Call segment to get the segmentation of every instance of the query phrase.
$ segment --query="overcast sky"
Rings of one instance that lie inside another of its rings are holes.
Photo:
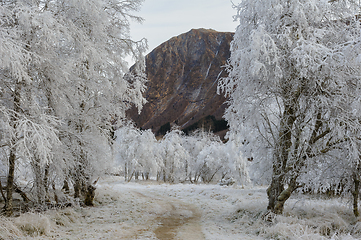
[[[232,16],[236,14],[236,10],[232,8],[232,4],[231,0],[145,0],[140,11],[135,14],[145,19],[144,24],[132,23],[131,26],[131,35],[134,40],[139,40],[145,37],[148,41],[149,47],[148,52],[149,52],[162,43],[173,37],[197,28],[213,29],[219,31],[227,31],[234,32],[238,24],[234,22]],[[236,4],[239,0],[232,1]]]

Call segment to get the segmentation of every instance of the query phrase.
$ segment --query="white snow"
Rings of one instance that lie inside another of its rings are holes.
[[[33,213],[28,213],[9,220],[1,219],[0,230],[0,238],[5,239],[193,239],[225,240],[232,239],[354,239],[361,236],[361,225],[353,217],[351,209],[337,198],[329,199],[317,199],[304,195],[295,196],[286,203],[284,214],[276,217],[272,223],[262,220],[262,215],[266,213],[267,199],[265,187],[254,187],[228,186],[197,184],[165,184],[154,181],[143,181],[126,183],[122,177],[110,177],[100,181],[97,186],[96,206],[87,208],[76,207],[49,211],[41,214]],[[352,231],[354,236],[347,235]]]

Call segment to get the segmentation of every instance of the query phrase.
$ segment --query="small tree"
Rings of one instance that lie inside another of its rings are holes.
[[[199,165],[198,160],[199,162],[199,155],[202,150],[206,147],[215,142],[219,143],[220,141],[219,137],[210,132],[200,131],[202,130],[198,130],[187,136],[183,136],[182,141],[183,139],[183,146],[189,154],[189,158],[185,161],[185,171],[186,179],[193,183],[198,181],[200,176]]]
[[[183,170],[185,166],[186,159],[189,159],[189,155],[187,151],[183,146],[182,142],[183,133],[177,129],[173,129],[167,133],[161,141],[158,146],[160,155],[163,161],[162,168],[160,174],[164,182],[174,182],[180,179],[185,179],[185,171]]]
[[[154,135],[150,130],[142,131],[136,128],[131,124],[119,128],[116,132],[116,143],[114,147],[116,150],[116,165],[123,167],[124,175],[126,181],[130,181],[134,176],[136,179],[141,172],[146,180],[151,173],[155,175],[162,165],[160,157],[158,152],[157,145],[157,141]]]

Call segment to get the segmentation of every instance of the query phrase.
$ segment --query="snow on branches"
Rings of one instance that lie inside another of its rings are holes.
[[[263,168],[256,170],[264,173],[272,171],[268,178],[271,182],[268,190],[269,202],[268,210],[282,214],[284,203],[295,190],[303,186],[302,177],[306,173],[310,174],[309,167],[325,166],[340,160],[339,156],[343,154],[345,163],[359,158],[359,138],[355,136],[361,131],[359,105],[361,67],[358,57],[360,53],[360,23],[358,17],[359,6],[357,1],[308,1],[292,0],[288,1],[274,0],[265,1],[261,0],[245,1],[237,5],[239,24],[231,48],[231,57],[227,65],[229,76],[220,80],[218,91],[230,96],[230,106],[224,115],[230,124],[230,135],[242,142],[244,151],[253,155],[256,163]],[[321,184],[328,184],[326,175]],[[323,163],[312,164],[319,161]],[[256,176],[266,175],[261,173]]]
[[[116,155],[115,163],[123,173],[126,180],[129,181],[134,177],[136,180],[141,174],[145,180],[151,177],[168,182],[189,182],[193,183],[202,182],[209,183],[231,178],[241,184],[247,184],[249,181],[246,161],[242,156],[239,148],[232,142],[222,143],[218,137],[210,133],[198,131],[188,136],[176,128],[169,132],[161,140],[156,140],[154,135],[150,130],[142,131],[137,129],[131,124],[121,128],[116,131],[116,144],[114,148]]]
[[[45,192],[49,190],[50,176],[60,182],[69,179],[69,174],[74,177],[69,184],[79,182],[86,188],[101,171],[98,166],[108,166],[99,162],[108,161],[99,157],[105,151],[109,151],[112,140],[111,133],[125,115],[125,111],[133,104],[140,109],[145,102],[142,94],[145,89],[144,61],[143,54],[147,46],[146,40],[134,41],[129,38],[130,19],[143,20],[131,13],[140,9],[141,0],[116,1],[112,0],[79,0],[31,1],[20,1],[1,1],[0,6],[0,73],[2,80],[0,84],[0,108],[12,110],[10,115],[3,112],[1,129],[8,129],[4,133],[6,141],[4,145],[11,146],[8,157],[9,163],[9,190],[7,198],[7,211],[11,213],[11,189],[14,177],[14,172],[17,156],[22,156],[24,161],[35,161],[40,167],[33,172],[38,184],[45,185]],[[125,60],[128,55],[139,61],[132,74],[128,74],[128,66]],[[39,179],[47,179],[43,184]],[[39,199],[40,205],[45,199]]]

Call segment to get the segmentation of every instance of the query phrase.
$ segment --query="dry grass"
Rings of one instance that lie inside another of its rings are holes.
[[[50,222],[49,218],[45,216],[40,214],[30,213],[25,213],[27,214],[22,214],[20,217],[16,218],[14,222],[18,229],[19,229],[24,233],[29,236],[38,236],[47,235],[50,231]]]
[[[282,240],[304,239],[315,240],[320,240],[331,239],[336,240],[361,239],[361,223],[354,217],[351,209],[346,206],[337,199],[320,200],[312,199],[305,199],[301,200],[296,198],[290,199],[285,208],[283,215],[275,216],[272,222],[267,222],[262,219],[262,215],[266,212],[258,209],[264,209],[264,205],[260,206],[258,202],[248,202],[239,207],[228,219],[244,228],[244,231],[251,235],[260,236],[265,239]]]

